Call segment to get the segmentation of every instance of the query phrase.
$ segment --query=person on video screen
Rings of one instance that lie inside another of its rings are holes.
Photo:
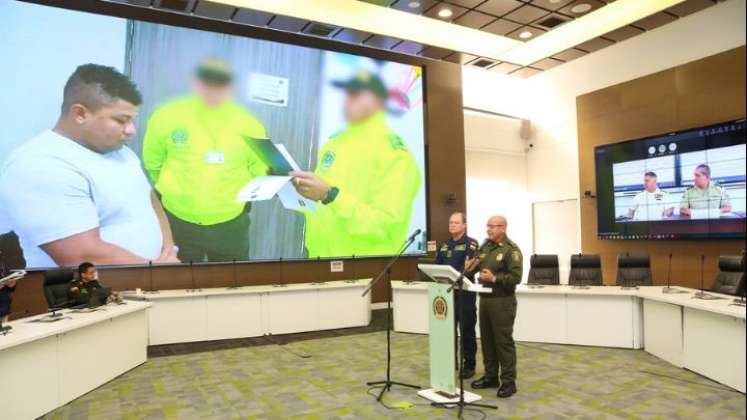
[[[338,81],[333,84],[347,92],[344,109],[348,126],[332,137],[320,150],[315,172],[293,172],[295,189],[304,197],[320,202],[316,212],[306,213],[305,244],[309,256],[384,255],[396,253],[405,241],[415,197],[421,185],[421,180],[414,156],[401,138],[388,127],[386,120],[387,89],[378,75],[362,71],[347,81]]]
[[[268,169],[250,149],[247,138],[262,139],[266,137],[266,128],[254,115],[233,99],[232,71],[224,61],[208,57],[197,65],[193,85],[195,94],[171,100],[156,110],[149,119],[143,142],[143,158],[145,169],[159,194],[171,224],[180,260],[185,261],[219,261],[244,260],[249,258],[249,204],[236,202],[236,197],[241,188],[253,178],[267,174]]]
[[[78,67],[65,84],[60,116],[54,128],[43,132],[15,149],[0,168],[0,198],[11,229],[17,234],[28,267],[74,266],[85,260],[101,264],[139,264],[149,262],[177,262],[168,222],[142,170],[140,159],[124,144],[135,132],[134,120],[142,98],[136,87],[128,78],[113,68],[94,64],[86,64]]]
[[[725,189],[711,180],[711,168],[706,164],[699,164],[694,171],[694,185],[688,188],[683,195],[680,205],[680,215],[690,217],[693,215],[691,210],[720,209],[720,213],[727,213],[731,212],[732,207],[730,199]]]
[[[634,203],[628,212],[628,217],[638,220],[657,220],[673,216],[675,206],[670,202],[668,193],[660,189],[657,184],[657,174],[650,171],[645,173],[644,178],[644,190],[634,196]]]

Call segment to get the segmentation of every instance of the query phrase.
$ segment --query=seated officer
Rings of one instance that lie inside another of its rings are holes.
[[[84,305],[97,306],[114,301],[121,302],[121,296],[117,293],[113,293],[108,289],[103,287],[98,280],[98,275],[96,267],[91,262],[84,262],[78,266],[78,278],[72,281],[68,290],[68,296],[71,302],[75,305]]]
[[[476,313],[476,293],[464,291],[455,291],[454,301],[458,309],[455,313],[455,321],[459,324],[464,364],[462,375],[465,379],[471,378],[475,374],[477,348],[475,330],[477,318]],[[448,229],[452,237],[444,242],[439,249],[435,263],[449,265],[459,272],[463,270],[466,259],[473,257],[478,248],[478,242],[466,235],[466,215],[462,212],[455,212],[450,216]]]

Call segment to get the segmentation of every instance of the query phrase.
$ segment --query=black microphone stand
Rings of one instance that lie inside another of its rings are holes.
[[[391,367],[391,334],[392,326],[391,303],[391,296],[392,292],[391,285],[391,268],[415,239],[413,235],[405,241],[405,242],[396,255],[392,257],[384,269],[365,289],[361,296],[364,297],[370,292],[374,285],[386,275],[386,282],[389,294],[387,298],[387,317],[386,340],[387,355],[386,368],[386,379],[381,381],[375,381],[367,382],[367,386],[383,385],[381,391],[377,397],[377,401],[381,401],[383,394],[387,391],[391,390],[392,385],[397,385],[421,390],[421,386],[392,381],[390,373]]]
[[[464,397],[464,378],[463,373],[464,363],[463,344],[462,340],[465,339],[459,335],[456,321],[454,324],[454,335],[459,338],[458,353],[459,360],[458,364],[459,384],[459,401],[455,402],[432,402],[431,406],[437,407],[450,408],[455,406],[459,406],[457,418],[461,419],[464,407],[469,406],[493,409],[498,409],[498,406],[469,402],[465,402]],[[457,293],[457,308],[460,312],[463,311],[463,280],[466,274],[467,267],[465,265],[458,279],[447,289],[447,293],[453,291],[456,287]],[[463,323],[463,316],[459,321]]]

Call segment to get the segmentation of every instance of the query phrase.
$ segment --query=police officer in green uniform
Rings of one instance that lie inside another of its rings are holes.
[[[454,301],[457,307],[455,314],[455,320],[459,325],[464,365],[462,375],[465,380],[473,377],[476,365],[476,352],[477,348],[475,330],[477,320],[476,313],[476,293],[457,290],[454,296]],[[463,271],[466,260],[473,258],[478,248],[478,241],[466,235],[466,215],[462,212],[454,212],[449,219],[448,230],[452,237],[443,242],[437,253],[435,263],[449,265],[459,272]]]
[[[266,175],[268,169],[252,151],[247,141],[266,138],[266,129],[254,115],[233,99],[232,72],[226,63],[218,59],[209,58],[201,61],[196,69],[194,84],[195,94],[171,100],[154,111],[148,122],[143,142],[143,164],[160,197],[167,214],[181,261],[226,261],[247,259],[249,255],[249,204],[236,202],[236,197],[241,188],[253,178]]]
[[[515,294],[515,286],[521,282],[523,268],[521,251],[518,246],[506,236],[507,220],[502,216],[492,216],[487,223],[487,240],[479,249],[476,258],[467,262],[467,269],[477,274],[480,282],[483,286],[493,289],[491,293],[480,293],[479,315],[482,351],[485,368],[485,375],[471,384],[474,389],[494,388],[499,386],[498,378],[500,370],[500,386],[496,396],[503,398],[509,397],[517,392],[516,382],[516,349],[512,334],[517,305]]]
[[[730,213],[732,206],[728,194],[724,188],[711,181],[711,168],[706,164],[699,164],[694,171],[694,185],[687,189],[683,195],[680,205],[680,216],[692,217],[692,210],[719,209],[721,213]]]
[[[93,304],[98,305],[107,303],[111,301],[121,301],[121,297],[116,293],[110,293],[109,290],[104,288],[98,280],[98,273],[96,267],[91,262],[82,262],[78,268],[78,277],[71,282],[67,292],[69,300],[75,305]]]
[[[350,79],[333,84],[346,91],[345,114],[348,124],[346,128],[334,136],[321,147],[317,164],[314,172],[293,171],[295,189],[306,198],[320,202],[315,212],[306,212],[305,245],[310,257],[358,255],[388,255],[396,253],[406,239],[415,197],[420,188],[421,178],[414,156],[401,138],[388,127],[386,120],[386,104],[388,91],[380,77],[368,72],[360,72]]]

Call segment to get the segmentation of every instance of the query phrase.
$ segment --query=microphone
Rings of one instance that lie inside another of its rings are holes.
[[[196,291],[195,284],[193,268],[193,262],[194,261],[190,260],[190,273],[192,288],[193,289],[189,290],[193,292]]]
[[[422,230],[418,228],[410,236],[407,240],[408,243],[414,241],[416,236],[420,234],[422,231]]]
[[[152,265],[152,261],[149,261],[149,275],[150,291],[153,291],[153,273],[152,269],[153,269]]]
[[[713,299],[712,295],[707,294],[704,290],[704,262],[705,256],[701,254],[700,263],[700,290],[693,295],[693,298],[704,299]]]

